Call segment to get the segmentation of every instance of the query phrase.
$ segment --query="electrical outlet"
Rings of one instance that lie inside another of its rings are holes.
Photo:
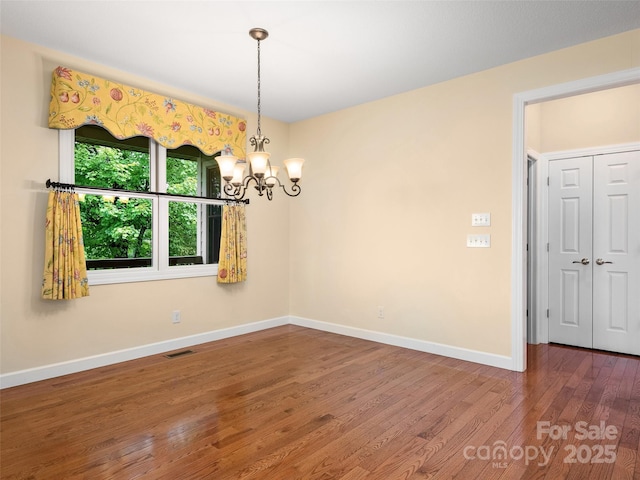
[[[490,234],[468,234],[467,237],[467,247],[472,248],[489,248],[491,244],[490,238]]]
[[[473,213],[472,216],[472,221],[471,225],[474,226],[490,226],[491,224],[491,214],[489,213]]]
[[[181,314],[179,310],[176,310],[172,312],[172,323],[176,324],[181,322]]]
[[[384,319],[384,306],[378,306],[378,319]]]

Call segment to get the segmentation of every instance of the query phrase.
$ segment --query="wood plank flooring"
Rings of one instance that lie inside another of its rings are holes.
[[[0,391],[0,478],[5,479],[216,479],[304,480],[531,479],[640,479],[640,358],[550,345],[530,346],[527,372],[518,373],[294,326],[285,326],[190,348],[194,353],[170,359],[160,355]]]

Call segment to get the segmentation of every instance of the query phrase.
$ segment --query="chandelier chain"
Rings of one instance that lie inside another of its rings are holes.
[[[258,38],[257,43],[257,112],[258,116],[257,121],[257,132],[258,136],[261,136],[261,79],[260,56],[260,41]]]

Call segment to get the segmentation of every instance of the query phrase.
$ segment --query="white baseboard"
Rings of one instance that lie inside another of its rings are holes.
[[[410,349],[444,356],[505,369],[514,370],[511,357],[498,355],[380,332],[341,325],[294,316],[286,316],[203,333],[107,353],[0,375],[0,389],[17,386],[70,374],[188,347],[280,326],[290,324]]]
[[[203,333],[140,346],[79,359],[8,373],[0,376],[0,389],[16,386],[105,366],[183,348],[267,329],[288,324],[289,316],[271,319]]]
[[[513,363],[511,357],[504,356],[421,340],[375,331],[357,328],[299,317],[291,316],[289,320],[291,324],[328,332],[372,341],[376,342],[434,354],[486,365],[505,369],[513,370]]]

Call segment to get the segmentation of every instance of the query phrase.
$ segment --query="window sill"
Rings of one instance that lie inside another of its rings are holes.
[[[218,264],[207,265],[173,266],[160,271],[152,268],[133,268],[114,270],[96,270],[88,271],[88,276],[89,286],[126,283],[143,282],[162,280],[186,278],[209,276],[217,277],[218,269]]]

